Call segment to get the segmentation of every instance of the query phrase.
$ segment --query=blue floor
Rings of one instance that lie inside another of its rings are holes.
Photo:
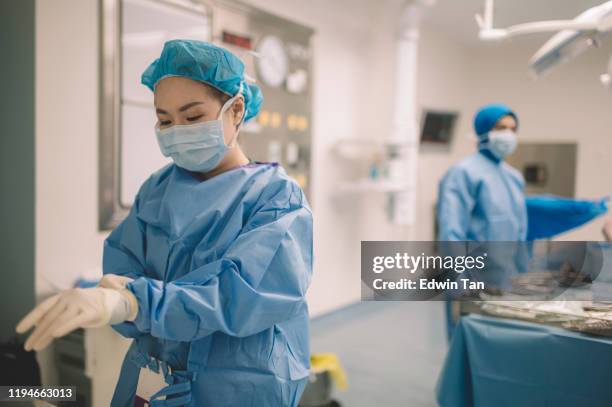
[[[312,352],[332,352],[337,354],[347,374],[349,385],[348,391],[334,391],[334,399],[342,403],[342,407],[379,406],[391,407],[396,406],[426,407],[436,406],[434,388],[447,350],[443,302],[362,302],[314,319],[311,324],[312,338]]]

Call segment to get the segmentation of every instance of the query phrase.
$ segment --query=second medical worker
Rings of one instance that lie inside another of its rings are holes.
[[[141,186],[128,217],[111,233],[105,244],[103,266],[105,276],[97,288],[67,290],[43,302],[22,320],[17,329],[21,333],[36,325],[25,346],[29,349],[41,350],[53,339],[80,327],[93,327],[111,324],[123,335],[135,339],[126,355],[111,406],[133,406],[142,367],[164,374],[167,385],[149,397],[155,406],[297,406],[309,374],[308,312],[305,297],[312,273],[312,215],[302,190],[277,164],[251,163],[236,142],[242,123],[256,116],[263,100],[258,86],[245,83],[243,62],[231,52],[208,43],[188,40],[167,41],[160,56],[142,74],[142,83],[154,92],[157,117],[155,132],[162,153],[175,162],[156,172]]]
[[[525,182],[521,173],[504,161],[517,148],[518,116],[511,108],[502,104],[489,104],[479,109],[474,118],[474,129],[477,136],[478,150],[449,169],[440,182],[437,212],[439,229],[438,241],[496,241],[519,242],[550,238],[579,226],[607,212],[606,199],[592,201],[572,199],[548,195],[526,197],[524,192]],[[515,272],[524,272],[528,262],[527,245],[489,246],[488,272],[503,271],[496,276],[510,275]],[[446,309],[447,335],[451,337],[459,311],[447,300]]]
[[[474,129],[477,136],[478,150],[449,169],[440,182],[437,213],[439,228],[438,241],[522,241],[550,238],[586,223],[607,212],[607,199],[593,200],[577,200],[549,195],[531,196],[526,197],[524,192],[525,182],[521,173],[504,161],[516,148],[518,143],[517,136],[519,124],[518,115],[508,106],[501,104],[489,104],[479,109],[474,119]]]

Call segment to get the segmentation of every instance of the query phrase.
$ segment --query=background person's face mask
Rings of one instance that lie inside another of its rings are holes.
[[[488,141],[484,146],[489,149],[494,156],[501,160],[515,151],[517,144],[517,137],[514,131],[508,129],[504,130],[496,130],[489,132]]]
[[[238,97],[239,93],[224,104],[217,119],[189,125],[177,125],[164,129],[160,129],[156,126],[155,130],[160,149],[164,156],[169,157],[180,167],[190,171],[199,172],[208,172],[217,167],[229,148],[233,147],[237,132],[229,146],[225,144],[222,116]]]

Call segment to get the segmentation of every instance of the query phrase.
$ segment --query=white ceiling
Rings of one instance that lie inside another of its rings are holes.
[[[510,25],[532,21],[556,19],[572,19],[588,8],[601,4],[605,0],[495,0],[494,26],[502,28]],[[425,22],[447,33],[451,36],[467,44],[478,44],[477,27],[474,17],[475,13],[481,13],[485,0],[436,0],[435,4],[428,12],[425,18]]]

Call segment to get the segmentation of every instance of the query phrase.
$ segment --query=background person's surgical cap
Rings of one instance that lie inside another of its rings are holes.
[[[518,127],[518,117],[512,109],[503,104],[490,104],[482,107],[477,113],[474,119],[474,129],[479,138],[482,139],[488,132],[492,130],[498,121],[505,116],[510,115],[516,120]]]
[[[206,42],[194,40],[172,40],[165,43],[161,55],[144,72],[141,77],[141,83],[153,91],[157,83],[164,78],[174,76],[184,77],[205,83],[232,97],[238,93],[242,82],[242,93],[245,103],[245,122],[257,115],[263,101],[263,97],[259,87],[253,84],[246,84],[244,76],[245,65],[237,56],[225,49]]]

